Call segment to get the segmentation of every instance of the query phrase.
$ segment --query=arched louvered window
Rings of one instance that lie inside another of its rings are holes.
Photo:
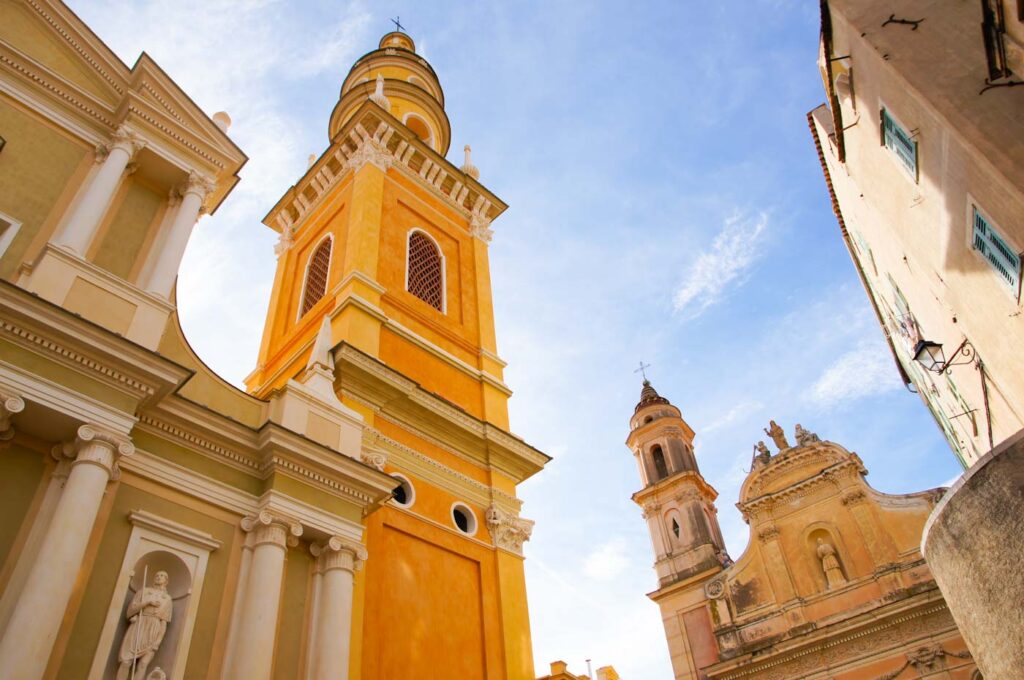
[[[666,478],[669,475],[663,450],[658,444],[651,448],[651,454],[658,480]]]
[[[420,299],[440,311],[444,312],[444,275],[443,260],[439,248],[432,239],[420,231],[411,231],[408,239],[407,290]]]
[[[322,299],[326,291],[333,240],[328,236],[315,248],[309,259],[306,270],[305,281],[299,315],[301,319],[314,305]]]

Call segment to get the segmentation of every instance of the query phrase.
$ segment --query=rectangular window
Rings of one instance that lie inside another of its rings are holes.
[[[1004,37],[1005,31],[1005,22],[1003,12],[1002,0],[982,0],[983,20],[982,26],[988,69],[988,80],[994,80],[1010,75],[1011,72],[1007,65]]]
[[[4,255],[6,251],[13,241],[16,234],[20,226],[20,224],[5,216],[0,213],[0,258]]]
[[[992,222],[985,217],[976,206],[972,206],[973,224],[972,245],[973,249],[986,259],[1010,289],[1014,297],[1019,297],[1021,274],[1021,256],[1011,248],[997,232]]]
[[[881,114],[882,139],[884,146],[894,153],[900,163],[917,182],[918,176],[918,144],[905,129],[883,108]]]

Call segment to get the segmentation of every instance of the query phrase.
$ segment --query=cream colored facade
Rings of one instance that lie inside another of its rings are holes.
[[[873,490],[865,480],[866,470],[857,455],[798,426],[794,442],[772,421],[769,431],[778,450],[774,455],[759,441],[737,505],[750,527],[750,540],[743,554],[733,561],[725,551],[717,521],[716,492],[703,479],[693,454],[693,433],[677,409],[646,383],[631,421],[627,444],[637,460],[644,487],[632,497],[642,509],[652,538],[659,587],[648,595],[660,608],[676,680],[894,680],[917,677],[976,680],[974,664],[918,547],[923,525],[943,491],[938,489],[907,495],[886,495]]]
[[[821,67],[828,101],[808,115],[844,239],[891,345],[904,381],[927,405],[965,468],[1024,427],[1024,321],[1021,314],[1021,256],[1024,246],[1024,86],[1012,86],[1024,78],[1024,18],[1017,0],[936,3],[916,0],[895,4],[878,0],[833,0],[823,3]],[[919,341],[940,343],[949,366],[944,372],[930,371],[912,359]]]
[[[179,264],[196,221],[226,200],[247,157],[229,139],[226,113],[207,117],[146,54],[129,68],[58,0],[0,0],[0,367],[0,676],[14,680],[341,679],[445,676],[522,679],[534,677],[521,555],[533,523],[520,517],[515,484],[541,469],[549,458],[510,434],[492,324],[481,332],[476,369],[388,307],[389,268],[351,271],[344,282],[347,302],[267,329],[273,357],[257,367],[252,394],[222,381],[193,354],[178,324],[174,286]],[[360,231],[380,194],[365,189],[403,183],[430,197],[446,187],[472,279],[458,294],[490,313],[487,249],[491,221],[505,207],[475,180],[470,162],[460,170],[443,159],[449,136],[439,85],[425,97],[426,79],[382,86],[423,105],[397,121],[386,111],[387,99],[358,73],[374,60],[356,64],[331,124],[332,147],[273,211],[283,239],[271,310],[302,288],[303,269],[284,267],[303,247],[318,210],[341,196],[362,219],[345,236],[350,254],[376,252],[375,232]],[[386,62],[404,62],[437,81],[408,38],[395,33],[374,55]],[[404,362],[422,368],[436,362],[463,377],[456,393],[395,368]],[[387,363],[366,344],[373,323],[395,335],[381,340]],[[413,156],[437,168],[428,181],[405,167]],[[283,329],[283,349],[270,342],[274,329]],[[392,498],[400,481],[407,492],[401,504]],[[403,341],[431,358],[417,360]]]

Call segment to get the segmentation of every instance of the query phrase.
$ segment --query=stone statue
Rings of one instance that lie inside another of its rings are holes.
[[[162,642],[172,615],[172,600],[167,591],[168,575],[165,571],[157,571],[154,577],[153,587],[146,587],[145,582],[129,604],[126,615],[130,624],[123,638],[118,658],[119,664],[116,680],[128,680],[133,677],[138,679],[146,678],[146,672]],[[132,673],[133,665],[135,669],[134,677]]]
[[[781,451],[790,447],[783,430],[774,420],[771,420],[769,428],[763,430],[773,441],[779,450]]]
[[[768,464],[770,461],[771,455],[766,445],[763,441],[759,441],[754,448],[755,449],[754,462],[755,466]]]
[[[795,436],[798,446],[806,446],[812,443],[819,442],[821,441],[818,435],[805,429],[799,424],[797,424],[795,430]]]
[[[817,556],[821,560],[823,569],[826,576],[827,586],[830,589],[844,585],[846,581],[838,561],[834,547],[824,541],[820,536],[817,540]]]

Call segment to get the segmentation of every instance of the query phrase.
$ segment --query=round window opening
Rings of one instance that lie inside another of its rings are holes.
[[[646,416],[644,420],[644,425],[653,421],[653,417],[651,416]]]
[[[477,528],[477,523],[476,518],[472,510],[467,506],[461,503],[457,503],[452,506],[451,514],[454,524],[461,532],[470,535],[475,535]]]
[[[395,474],[391,476],[400,484],[393,489],[393,499],[396,504],[402,507],[410,507],[415,499],[415,491],[410,481],[402,475]]]

